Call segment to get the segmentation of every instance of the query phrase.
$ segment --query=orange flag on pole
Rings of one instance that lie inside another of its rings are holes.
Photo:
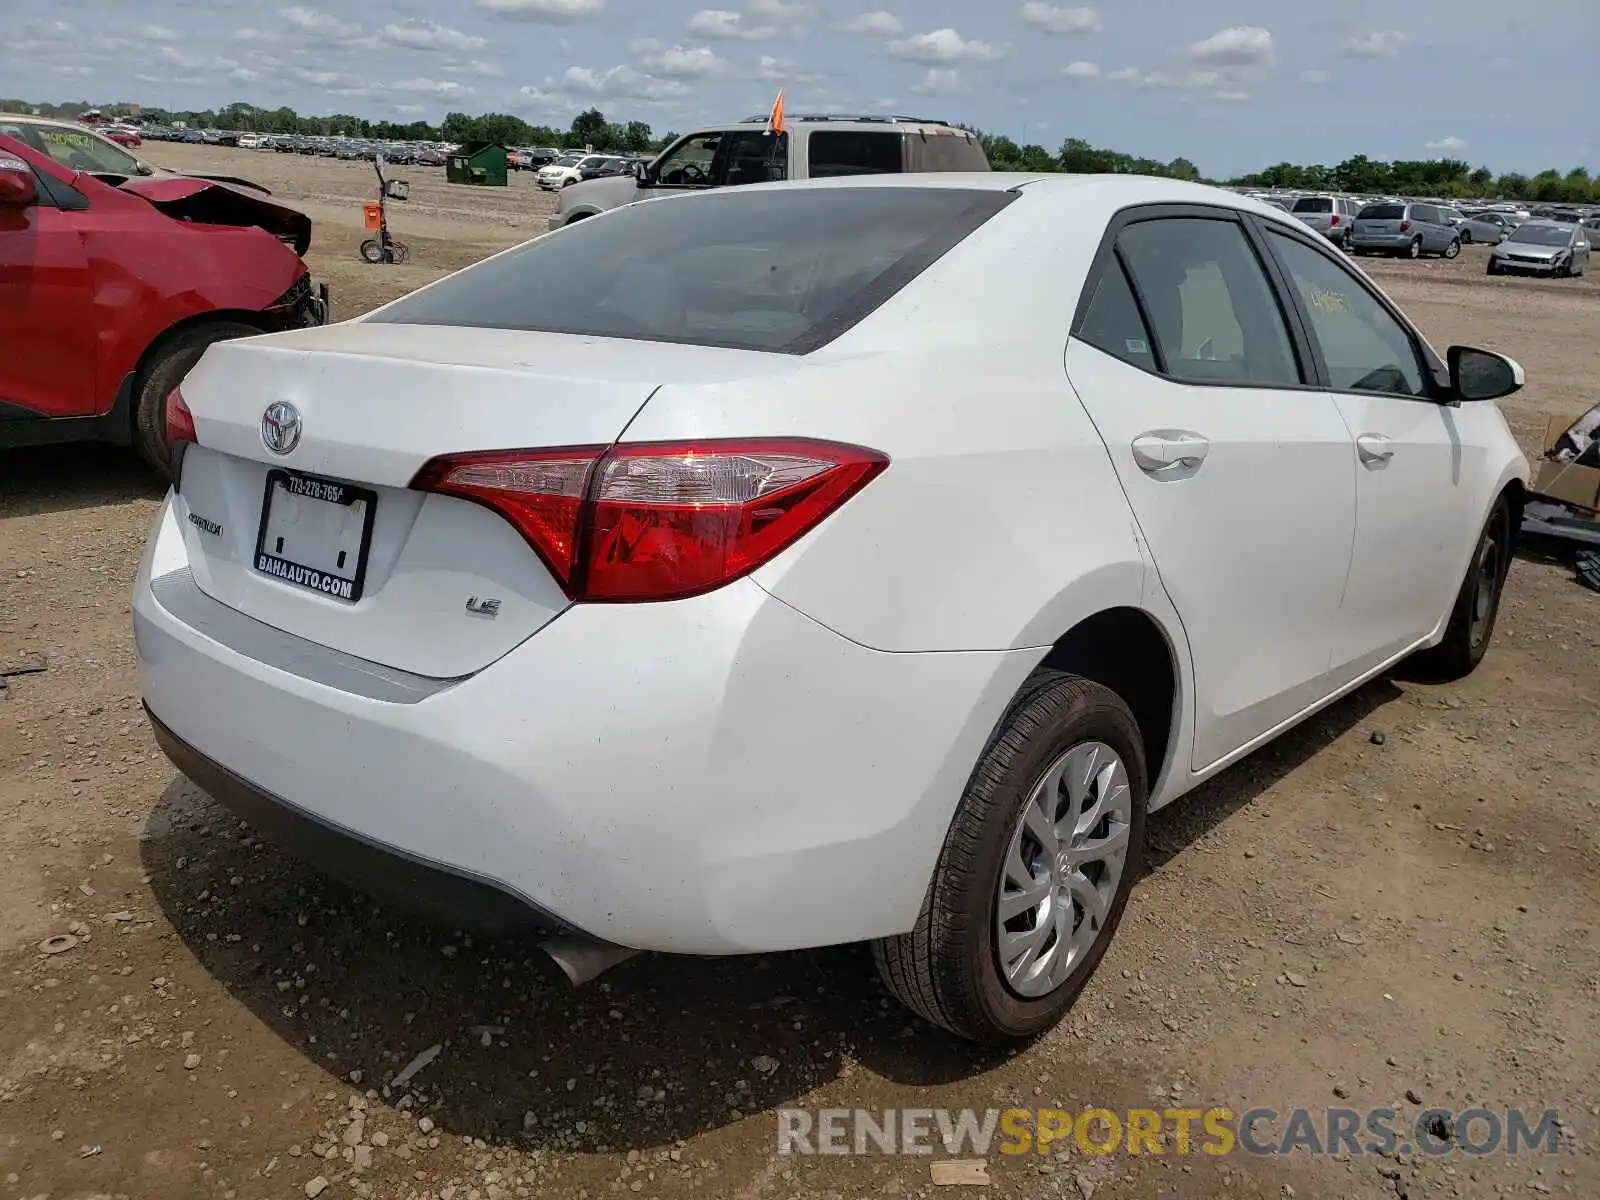
[[[769,132],[775,135],[781,135],[784,130],[784,101],[782,89],[777,95],[769,117],[768,128]]]

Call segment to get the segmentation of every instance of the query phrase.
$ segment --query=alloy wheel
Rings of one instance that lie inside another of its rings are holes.
[[[1132,798],[1126,767],[1117,752],[1103,742],[1091,741],[1072,746],[1046,769],[1032,790],[1013,831],[1002,867],[995,906],[995,944],[1002,976],[1012,991],[1028,999],[1044,996],[1062,986],[1088,954],[1104,930],[1124,872],[1130,841]]]
[[[1503,556],[1503,516],[1498,513],[1490,522],[1476,553],[1474,563],[1472,610],[1469,637],[1473,648],[1481,646],[1492,625],[1504,569]]]

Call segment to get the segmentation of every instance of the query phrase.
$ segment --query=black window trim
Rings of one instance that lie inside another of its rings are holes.
[[[1263,253],[1271,263],[1274,281],[1291,305],[1314,365],[1318,389],[1333,395],[1377,396],[1440,405],[1453,404],[1449,386],[1448,368],[1432,353],[1412,322],[1383,293],[1372,286],[1338,254],[1312,235],[1281,223],[1246,214],[1246,224]],[[1347,391],[1333,387],[1319,341],[1314,334],[1310,318],[1284,264],[1272,244],[1270,233],[1286,238],[1322,257],[1348,278],[1395,320],[1406,336],[1416,359],[1428,394],[1415,396],[1386,392]]]
[[[1243,210],[1224,205],[1155,202],[1131,205],[1113,214],[1103,234],[1076,305],[1070,328],[1070,338],[1078,340],[1095,292],[1104,274],[1113,264],[1125,274],[1152,348],[1152,358],[1159,368],[1155,370],[1121,358],[1083,341],[1088,346],[1140,371],[1172,383],[1211,388],[1234,388],[1261,391],[1327,391],[1325,374],[1320,376],[1293,293],[1286,294],[1280,266],[1266,254],[1249,220],[1255,219]],[[1163,352],[1150,324],[1148,308],[1133,272],[1127,270],[1117,246],[1118,235],[1130,225],[1162,219],[1196,219],[1229,222],[1238,227],[1259,264],[1290,340],[1300,383],[1265,383],[1252,380],[1221,380],[1193,378],[1166,372]]]

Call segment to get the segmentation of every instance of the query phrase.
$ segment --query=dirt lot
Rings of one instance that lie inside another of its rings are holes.
[[[1151,863],[1103,969],[1065,1025],[1022,1054],[990,1057],[915,1024],[886,999],[859,947],[737,961],[635,960],[576,995],[547,983],[527,942],[476,942],[384,910],[314,875],[216,809],[158,754],[139,712],[126,599],[159,493],[127,453],[81,448],[0,456],[0,669],[43,655],[44,672],[12,678],[0,701],[0,1197],[300,1197],[321,1176],[328,1197],[911,1196],[1099,1197],[1600,1195],[1600,945],[1600,603],[1545,546],[1515,564],[1494,650],[1471,680],[1445,688],[1396,679],[1374,683],[1153,820]],[[986,1192],[932,1187],[927,1158],[778,1158],[774,1107],[1005,1107],[1395,1107],[1403,1129],[1424,1106],[1559,1109],[1563,1123],[1559,1155],[1401,1157],[993,1156]],[[248,175],[306,206],[319,224],[311,259],[343,318],[540,230],[550,202],[522,175],[508,191],[447,189],[438,171],[410,167],[413,200],[393,208],[393,225],[414,251],[405,268],[366,267],[355,258],[370,167],[256,152],[151,146],[153,161]],[[1438,344],[1472,341],[1519,357],[1531,382],[1507,407],[1516,433],[1533,449],[1547,413],[1575,411],[1600,398],[1600,282],[1487,280],[1479,248],[1453,262],[1377,263],[1372,268]],[[405,1087],[385,1086],[416,1054],[438,1044],[443,1052]],[[40,951],[58,933],[78,939],[61,954]]]

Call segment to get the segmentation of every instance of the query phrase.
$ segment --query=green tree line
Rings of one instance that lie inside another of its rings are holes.
[[[289,107],[267,109],[237,102],[218,109],[179,111],[130,104],[94,105],[84,101],[51,105],[0,97],[0,111],[28,112],[36,109],[43,115],[72,119],[97,106],[107,117],[138,115],[157,124],[185,123],[188,127],[253,133],[288,134],[459,143],[476,140],[495,141],[511,146],[547,146],[641,153],[656,149],[677,136],[671,133],[658,137],[644,121],[610,122],[598,108],[579,113],[566,130],[529,123],[512,114],[488,113],[475,116],[458,112],[449,112],[438,126],[425,122],[372,121],[354,114],[304,115]]]
[[[124,104],[99,106],[109,116],[138,113],[155,122],[183,121],[193,127],[279,134],[335,135],[399,140],[461,142],[486,139],[514,146],[549,146],[640,153],[660,148],[678,136],[670,132],[657,137],[646,121],[613,122],[594,107],[577,115],[566,130],[529,123],[511,113],[448,113],[441,123],[374,121],[352,114],[305,116],[286,106],[270,110],[236,102],[215,110],[181,112]],[[1380,161],[1359,154],[1333,166],[1280,163],[1262,171],[1219,182],[1246,187],[1450,197],[1494,197],[1550,203],[1600,203],[1600,181],[1582,166],[1563,172],[1551,168],[1532,176],[1515,173],[1498,174],[1456,158]],[[1137,174],[1210,182],[1192,161],[1182,156],[1165,162],[1096,146],[1080,138],[1067,138],[1055,152],[1036,144],[1019,144],[1009,137],[963,126],[980,139],[996,171]],[[0,110],[27,111],[72,118],[92,107],[87,101],[43,106],[16,99],[0,99]]]

